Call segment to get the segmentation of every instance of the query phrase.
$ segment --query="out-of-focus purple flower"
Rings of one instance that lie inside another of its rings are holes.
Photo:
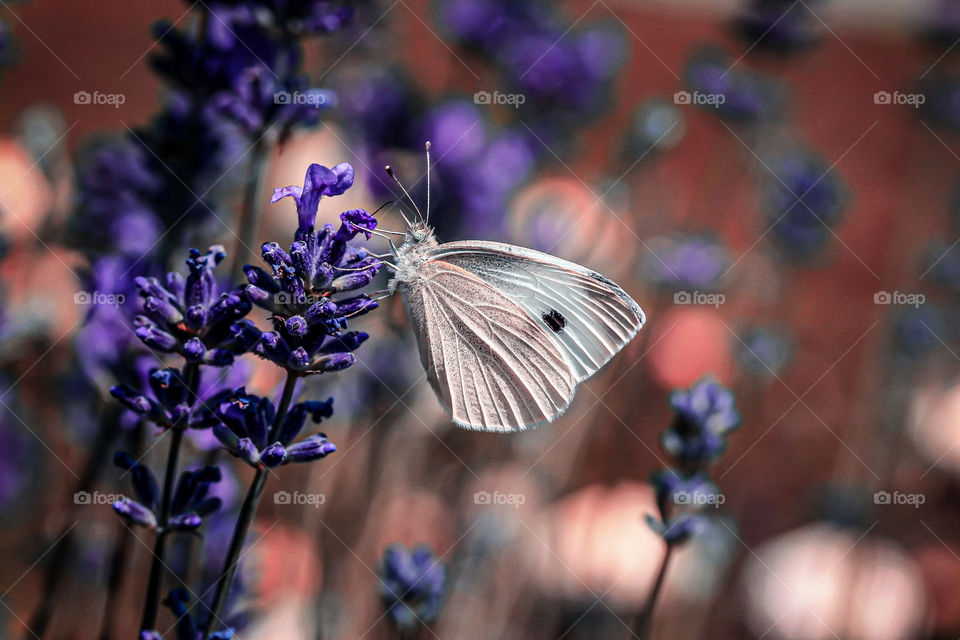
[[[443,607],[447,580],[446,567],[425,544],[411,550],[400,544],[393,544],[385,550],[378,567],[381,597],[389,619],[401,630],[411,630],[421,624],[429,624],[435,620]]]
[[[704,513],[707,508],[717,508],[726,500],[711,479],[707,468],[726,450],[726,437],[739,426],[740,418],[732,391],[706,377],[686,390],[674,390],[670,396],[670,405],[674,412],[673,423],[662,433],[661,442],[666,452],[673,458],[675,466],[662,469],[654,474],[651,479],[655,492],[659,518],[649,514],[646,519],[648,525],[670,545],[682,543],[707,528],[708,521]]]
[[[364,332],[346,331],[347,319],[370,311],[378,305],[364,294],[341,297],[336,296],[361,289],[370,284],[382,265],[380,260],[350,243],[359,234],[369,239],[378,222],[372,215],[360,209],[343,212],[338,231],[328,224],[315,231],[314,224],[320,197],[340,195],[353,184],[353,167],[344,162],[331,169],[315,164],[308,170],[304,186],[293,185],[275,190],[273,201],[289,196],[296,200],[300,225],[288,252],[275,242],[265,243],[262,248],[263,260],[272,267],[272,274],[248,264],[245,268],[249,283],[245,290],[247,296],[254,304],[270,311],[274,330],[262,333],[250,324],[239,324],[234,327],[236,342],[252,345],[254,353],[298,375],[316,374],[348,368],[355,360],[352,352],[369,337]]]
[[[942,349],[941,336],[952,336],[951,327],[955,324],[949,317],[945,310],[929,303],[917,308],[906,307],[897,310],[893,325],[893,346],[899,354],[909,359],[921,358],[933,350]]]
[[[701,466],[717,458],[726,448],[726,439],[729,433],[738,427],[741,419],[735,405],[733,391],[708,378],[698,382],[688,389],[672,391],[669,401],[675,415],[670,428],[665,431],[662,437],[663,448],[683,466]]]
[[[803,261],[815,256],[822,248],[832,235],[830,231],[839,221],[847,202],[847,191],[841,178],[830,166],[825,159],[803,150],[793,150],[779,155],[768,164],[772,172],[766,179],[764,203],[767,222],[772,228],[771,235],[778,247],[788,258]]]
[[[644,257],[641,266],[641,271],[649,281],[668,290],[687,289],[701,291],[711,291],[719,288],[721,277],[729,267],[731,260],[729,251],[718,239],[708,234],[670,237],[666,236],[651,239],[648,243],[651,250]]]
[[[223,400],[217,409],[220,424],[214,425],[213,430],[215,435],[229,452],[255,468],[271,468],[286,464],[308,462],[322,458],[336,451],[336,446],[321,433],[315,434],[294,443],[309,416],[316,425],[332,415],[332,399],[299,403],[290,408],[275,433],[271,433],[276,415],[274,406],[270,399],[246,393],[245,388],[240,388]]]
[[[130,524],[174,531],[193,531],[201,526],[203,518],[221,507],[221,499],[207,495],[211,485],[221,480],[221,473],[218,467],[210,466],[181,473],[172,497],[167,522],[160,522],[156,512],[160,498],[157,481],[150,470],[127,453],[118,451],[114,459],[115,464],[129,474],[136,499],[122,498],[112,505],[114,511]]]
[[[745,69],[739,65],[724,51],[711,48],[696,52],[688,62],[684,73],[686,90],[675,94],[675,102],[695,105],[726,120],[747,123],[755,123],[773,118],[779,111],[780,91],[774,80],[758,72]]]
[[[746,42],[751,49],[787,54],[809,48],[818,41],[823,30],[822,24],[813,11],[820,11],[821,0],[809,0],[806,4],[794,0],[750,0],[743,12],[735,21],[736,31]]]
[[[139,277],[135,280],[143,301],[143,314],[135,317],[136,334],[146,345],[158,351],[181,354],[187,361],[222,366],[232,364],[235,354],[244,352],[250,345],[236,342],[233,325],[249,313],[252,306],[240,289],[221,293],[213,273],[214,268],[227,256],[222,246],[211,246],[206,255],[192,248],[187,262],[190,272],[186,279],[177,272],[169,272],[163,285],[158,279]]]
[[[604,103],[609,80],[625,59],[626,41],[618,24],[612,22],[585,26],[569,25],[561,14],[547,5],[499,0],[492,2],[476,2],[472,0],[447,0],[440,5],[440,20],[454,38],[481,51],[500,67],[505,80],[503,84],[514,88],[524,99],[521,104],[535,105],[540,115],[546,110],[556,110],[561,117],[592,112]]]
[[[301,35],[327,33],[342,27],[352,15],[352,8],[344,3],[324,2],[280,2],[272,3],[238,2],[229,7],[227,3],[213,3],[204,9],[208,12],[203,33],[199,36],[163,21],[154,29],[163,50],[151,57],[151,63],[159,73],[203,105],[208,112],[232,120],[251,138],[257,139],[269,132],[275,132],[274,138],[284,139],[294,126],[308,126],[316,123],[319,109],[333,105],[335,97],[332,92],[309,88],[306,78],[300,74],[302,56],[299,41]],[[282,29],[283,36],[271,27]]]
[[[124,254],[139,257],[151,247],[159,236],[163,225],[153,206],[164,181],[152,171],[147,151],[130,137],[101,142],[84,151],[78,163],[78,199],[77,212],[71,220],[72,232],[76,242],[84,247],[118,251]]]
[[[749,328],[742,332],[735,345],[738,361],[743,369],[749,374],[762,379],[769,379],[780,375],[793,356],[793,343],[789,335],[783,330],[770,326],[758,326]]]
[[[934,124],[953,130],[960,130],[960,77],[954,74],[934,72],[919,88],[919,92],[925,99],[919,107],[919,113],[922,120]]]

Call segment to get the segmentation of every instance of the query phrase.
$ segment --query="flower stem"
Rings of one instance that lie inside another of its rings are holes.
[[[266,468],[259,468],[256,472],[243,502],[232,536],[230,545],[221,574],[218,579],[213,603],[210,609],[210,615],[206,623],[203,636],[204,640],[213,632],[220,621],[229,591],[238,566],[245,541],[259,504],[269,473]],[[296,376],[288,372],[274,422],[270,431],[268,442],[273,442],[291,403],[297,380]]]
[[[184,430],[175,426],[172,430],[172,439],[168,455],[158,521],[160,527],[156,537],[140,629],[142,631],[154,629],[158,612],[162,579],[165,568],[164,558],[166,546],[167,530],[166,526],[169,515],[169,509]]]
[[[243,266],[250,262],[260,223],[262,209],[259,200],[260,177],[265,167],[270,150],[270,146],[261,134],[254,144],[250,157],[243,200],[241,206],[238,224],[237,243],[233,253],[233,262],[231,273],[238,277],[242,275]]]
[[[158,518],[158,532],[156,536],[140,628],[142,631],[154,629],[158,613],[163,574],[166,567],[164,560],[168,530],[167,525],[182,442],[186,424],[172,426],[172,439],[168,454]],[[199,385],[199,364],[189,363],[183,368],[183,381],[188,390],[191,403],[197,398],[197,389]]]
[[[634,625],[633,636],[642,640],[646,640],[649,634],[653,617],[655,606],[663,585],[669,562],[673,549],[673,544],[668,544],[654,584],[646,603],[637,618]]]

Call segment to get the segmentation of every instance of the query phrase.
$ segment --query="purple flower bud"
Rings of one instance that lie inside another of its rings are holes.
[[[274,294],[271,292],[251,284],[245,287],[244,292],[250,301],[259,306],[272,311]]]
[[[297,347],[291,354],[289,361],[292,368],[299,369],[304,369],[310,364],[310,357],[307,351],[302,347]]]
[[[269,468],[273,468],[283,464],[287,457],[287,453],[284,447],[281,443],[277,442],[265,448],[261,454],[260,458],[264,465]]]
[[[196,330],[201,328],[206,324],[207,318],[207,313],[205,307],[201,304],[196,304],[189,307],[185,312],[184,317],[186,325],[192,329]]]
[[[349,299],[340,301],[337,308],[338,315],[344,317],[361,315],[370,311],[378,307],[378,302],[370,299],[367,295],[361,295]]]
[[[157,525],[157,521],[152,511],[140,504],[127,498],[123,498],[113,503],[112,507],[114,511],[130,524],[143,526],[154,529]]]
[[[337,312],[338,306],[333,302],[329,300],[325,300],[312,304],[305,313],[304,316],[308,324],[316,324],[324,321]]]
[[[282,249],[278,243],[274,242],[270,242],[262,244],[262,255],[264,260],[276,269],[283,265],[287,265],[292,266],[292,261],[288,254]]]
[[[229,428],[222,424],[217,424],[212,427],[213,434],[221,444],[233,454],[236,455],[238,450],[240,438]]]
[[[175,325],[183,320],[183,315],[168,299],[151,296],[148,296],[144,302],[144,309],[156,321]]]
[[[188,361],[195,362],[202,360],[206,352],[206,348],[202,341],[198,337],[193,337],[186,341],[183,346],[183,354]]]
[[[177,346],[177,341],[175,337],[153,326],[140,326],[135,331],[138,338],[149,347],[160,351],[169,353],[174,351]]]
[[[291,316],[286,323],[286,330],[293,336],[302,336],[306,334],[308,330],[308,324],[305,318],[301,316]]]
[[[323,373],[341,370],[347,368],[355,363],[356,359],[351,353],[334,353],[315,360],[310,367],[310,372]]]
[[[333,443],[328,440],[324,434],[317,434],[308,437],[301,441],[287,448],[287,463],[297,463],[308,462],[325,457],[330,454],[336,451],[337,447]]]
[[[373,281],[374,273],[370,270],[356,272],[350,272],[337,278],[329,285],[329,289],[336,293],[359,289],[367,286]]]
[[[246,265],[244,269],[245,274],[250,284],[259,288],[272,292],[277,292],[277,287],[273,277],[261,268],[256,266]]]
[[[154,404],[146,397],[126,385],[111,386],[110,392],[113,397],[130,410],[142,415],[149,413],[153,410]]]

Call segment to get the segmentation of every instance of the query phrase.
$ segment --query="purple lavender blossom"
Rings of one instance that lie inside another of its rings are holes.
[[[316,425],[332,415],[332,398],[325,401],[309,401],[296,404],[289,410],[273,436],[274,442],[269,442],[276,413],[274,406],[270,399],[246,393],[245,388],[240,388],[222,401],[217,409],[218,424],[213,427],[213,433],[230,453],[255,468],[273,468],[284,464],[310,462],[324,457],[336,451],[336,446],[321,433],[312,435],[297,442],[293,442],[302,430],[308,416]]]
[[[709,523],[704,513],[708,507],[717,507],[723,503],[723,497],[709,476],[708,467],[726,450],[726,438],[740,424],[740,415],[736,408],[733,393],[712,379],[704,378],[686,390],[674,390],[670,396],[670,405],[674,412],[673,422],[662,434],[661,441],[663,448],[674,461],[675,466],[662,469],[652,476],[650,483],[654,486],[659,517],[649,513],[646,518],[647,524],[666,541],[668,546],[682,543],[706,529]]]
[[[729,251],[717,238],[710,234],[705,233],[686,236],[652,238],[648,243],[651,249],[644,257],[640,270],[649,281],[667,290],[676,290],[681,289],[703,291],[710,291],[719,289],[723,275],[729,267],[731,260]]]
[[[670,396],[670,404],[675,413],[672,426],[663,433],[662,443],[666,451],[684,465],[702,465],[715,459],[725,450],[727,435],[739,426],[740,415],[735,406],[735,399],[732,392],[715,381],[708,378],[698,382],[687,390],[674,390]]]
[[[755,123],[771,119],[780,112],[780,90],[774,80],[759,72],[746,69],[736,64],[729,54],[722,50],[710,48],[695,53],[688,62],[684,74],[688,94],[685,100],[725,120],[744,123]]]
[[[245,269],[249,283],[244,292],[254,304],[272,312],[273,331],[261,333],[250,324],[235,325],[236,342],[253,345],[252,352],[298,375],[316,374],[344,369],[356,362],[352,352],[369,337],[363,332],[347,331],[347,319],[370,311],[378,305],[365,294],[337,297],[335,296],[367,287],[383,264],[363,249],[351,245],[350,241],[362,233],[368,240],[377,223],[372,215],[360,209],[343,212],[338,231],[327,223],[317,233],[314,226],[320,199],[341,194],[352,186],[354,177],[353,167],[347,162],[330,168],[315,164],[308,168],[303,186],[293,185],[276,189],[271,202],[290,196],[296,200],[299,226],[288,253],[275,242],[265,243],[262,248],[263,260],[272,267],[272,274],[248,264]]]
[[[759,326],[748,328],[742,332],[736,345],[737,349],[737,359],[741,366],[747,373],[764,380],[770,380],[779,375],[789,363],[793,355],[793,342],[790,337],[785,331],[773,326]]]
[[[768,177],[765,190],[765,211],[768,222],[772,227],[771,236],[784,255],[791,259],[801,261],[814,257],[823,247],[832,235],[830,230],[837,224],[847,203],[847,190],[841,178],[829,165],[825,159],[805,150],[791,150],[780,154],[775,159],[768,163],[773,174]]]
[[[189,362],[221,366],[232,364],[235,354],[244,352],[249,345],[238,343],[234,338],[233,325],[251,311],[252,306],[240,289],[221,293],[212,271],[227,255],[220,245],[210,247],[206,255],[192,248],[187,262],[190,272],[186,278],[175,272],[169,272],[163,285],[158,279],[139,277],[135,280],[143,301],[143,314],[135,317],[136,335],[150,348],[163,352],[180,354]]]
[[[411,630],[421,624],[429,624],[435,620],[443,607],[447,580],[446,567],[425,544],[411,550],[400,544],[393,544],[385,550],[378,567],[381,597],[389,619],[401,630]]]
[[[166,522],[161,522],[156,512],[159,507],[160,493],[157,481],[150,470],[127,453],[118,451],[114,459],[115,464],[129,474],[136,499],[122,498],[112,505],[115,512],[130,524],[172,531],[194,531],[202,525],[202,519],[220,508],[221,504],[220,498],[208,496],[210,486],[221,480],[220,468],[211,466],[182,473],[176,485],[170,506],[169,515]]]

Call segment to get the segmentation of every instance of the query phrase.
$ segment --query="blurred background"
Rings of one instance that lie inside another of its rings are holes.
[[[329,101],[312,125],[273,131],[227,102],[210,101],[234,118],[198,124],[181,118],[179,83],[208,67],[183,55],[173,33],[214,33],[204,2],[0,2],[0,231],[4,255],[0,264],[0,637],[129,638],[137,628],[153,538],[121,525],[101,498],[127,490],[109,459],[121,447],[162,465],[166,446],[108,396],[144,355],[127,328],[139,308],[132,276],[181,270],[186,248],[221,243],[241,261],[260,262],[237,242],[245,191],[262,217],[248,244],[290,241],[297,222],[292,201],[267,204],[272,188],[301,182],[308,163],[353,163],[357,183],[345,196],[320,202],[321,223],[357,206],[372,210],[398,195],[381,167],[390,163],[421,207],[426,198],[424,141],[433,142],[432,221],[441,240],[501,240],[539,249],[598,270],[621,284],[646,310],[648,325],[602,372],[582,386],[571,409],[558,422],[509,436],[455,429],[426,384],[408,320],[398,299],[355,322],[372,337],[356,354],[363,366],[309,380],[301,396],[336,399],[336,415],[323,426],[340,450],[328,459],[271,480],[241,566],[243,638],[629,638],[661,566],[666,544],[643,520],[657,510],[649,476],[669,464],[659,436],[671,423],[668,395],[709,375],[733,391],[743,420],[711,472],[722,497],[706,528],[671,556],[649,637],[788,640],[954,638],[960,635],[960,64],[960,2],[927,0],[592,0],[551,3],[463,0],[355,2],[349,22],[303,42],[302,69]],[[427,545],[445,569],[440,603],[427,624],[401,636],[380,598],[385,551]],[[188,579],[200,595],[219,566],[250,471],[224,456],[223,509],[198,538],[177,543],[170,571],[201,558]],[[251,357],[234,366],[235,384],[268,394],[281,382],[277,370]],[[216,442],[191,438],[183,456],[197,465],[218,456]],[[263,51],[223,22],[219,35],[260,59]],[[403,222],[392,207],[379,214],[381,228],[400,230]],[[175,617],[164,610],[160,626],[173,638]]]

